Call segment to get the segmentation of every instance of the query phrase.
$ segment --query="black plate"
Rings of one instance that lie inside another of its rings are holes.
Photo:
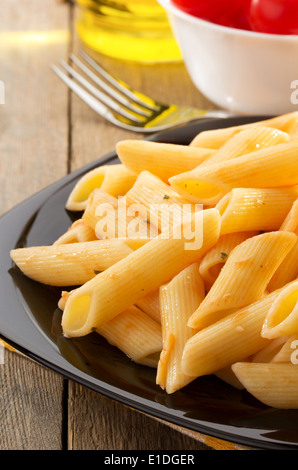
[[[155,370],[134,364],[123,354],[95,333],[79,339],[65,339],[60,331],[61,312],[57,308],[57,302],[60,296],[61,289],[45,286],[28,279],[14,267],[9,255],[10,250],[15,247],[52,244],[69,226],[75,216],[65,210],[65,202],[73,186],[84,173],[99,165],[95,162],[71,174],[31,197],[0,218],[0,300],[1,304],[0,335],[6,342],[40,363],[102,394],[143,412],[189,429],[232,442],[252,447],[266,449],[285,449],[298,448],[298,410],[281,410],[270,408],[260,403],[246,392],[236,390],[213,376],[201,377],[174,394],[168,395],[155,385]],[[197,133],[204,130],[231,126],[266,118],[261,116],[254,118],[241,117],[222,120],[203,121],[153,136],[150,140],[182,144],[188,144]],[[100,164],[112,164],[118,161],[114,152],[101,159]]]

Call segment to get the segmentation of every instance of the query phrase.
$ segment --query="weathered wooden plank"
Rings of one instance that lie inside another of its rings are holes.
[[[69,5],[60,5],[52,0],[24,0],[20,2],[3,0],[1,4],[0,27],[0,77],[5,89],[5,104],[0,104],[0,213],[9,210],[12,206],[66,174],[68,155],[68,91],[59,87],[60,83],[50,68],[50,64],[66,56],[69,42]],[[64,389],[62,377],[13,352],[5,351],[5,363],[0,365],[0,450],[36,450],[61,449],[63,444],[63,399]]]
[[[20,201],[58,179],[66,174],[68,146],[68,93],[50,68],[50,64],[66,56],[69,42],[69,5],[60,5],[51,0],[46,0],[41,3],[37,0],[24,0],[20,6],[17,2],[5,1],[1,2],[0,30],[0,79],[5,85],[5,104],[0,105],[0,182],[1,186],[0,211],[5,211]]]
[[[70,450],[208,450],[209,448],[197,440],[183,434],[152,418],[137,411],[122,405],[111,399],[104,397],[77,384],[70,383],[69,436],[69,441],[68,445]]]
[[[58,450],[62,449],[63,399],[63,381],[61,377],[27,358],[10,351],[5,351],[5,363],[0,365],[0,450]]]

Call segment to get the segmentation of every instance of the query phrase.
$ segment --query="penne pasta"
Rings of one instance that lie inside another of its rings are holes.
[[[221,234],[226,234],[236,232],[251,231],[255,231],[259,230],[266,231],[278,230],[289,211],[298,194],[298,186],[286,188],[234,188],[219,201],[216,206],[221,215]]]
[[[159,288],[157,290],[140,299],[136,302],[136,306],[158,323],[160,323],[160,311],[159,292]],[[74,290],[70,291],[62,291],[61,296],[58,302],[58,308],[63,311],[65,307],[66,302],[69,297],[74,291]]]
[[[93,229],[83,220],[79,219],[72,224],[67,231],[63,234],[53,243],[54,245],[72,243],[77,243],[97,240],[97,237]]]
[[[294,409],[298,408],[298,396],[297,392],[298,386],[298,380],[297,367],[292,364],[271,364],[238,362],[232,366],[232,369],[238,379],[248,391],[252,395],[267,406],[283,409]]]
[[[70,286],[81,285],[93,278],[100,272],[105,270],[120,260],[121,260],[134,251],[129,245],[129,241],[116,240],[102,240],[46,246],[39,246],[19,248],[12,250],[10,254],[14,262],[25,275],[34,280],[44,284],[55,286]]]
[[[271,147],[252,152],[246,155],[214,165],[203,167],[199,167],[188,172],[177,175],[168,180],[174,190],[183,197],[187,198],[193,202],[203,204],[209,206],[217,204],[222,197],[234,188],[270,188],[286,186],[295,186],[298,182],[298,170],[297,147],[296,141],[289,141],[291,142],[276,145]]]
[[[146,170],[139,174],[135,184],[127,193],[125,197],[127,205],[131,207],[135,207],[139,212],[140,216],[148,221],[161,232],[169,227],[177,224],[181,224],[183,217],[187,217],[195,210],[195,206],[188,200],[182,197],[173,190],[173,188],[151,173]]]
[[[188,324],[191,328],[201,329],[222,318],[228,314],[254,302],[264,297],[267,285],[278,266],[289,252],[296,242],[297,238],[293,233],[285,232],[270,232],[255,236],[244,241],[233,249],[215,282],[212,286],[204,300],[190,318]]]
[[[250,358],[250,362],[267,363],[271,362],[276,355],[277,354],[278,354],[288,339],[288,336],[282,336],[272,340],[263,348],[255,354]]]
[[[272,302],[278,294],[278,290],[253,303],[227,316],[194,334],[186,343],[183,353],[181,365],[185,374],[197,377],[216,373],[217,371],[225,368],[236,362],[245,360],[269,344],[271,341],[261,336],[261,331],[264,320]]]
[[[111,345],[116,347],[135,363],[154,368],[156,384],[168,394],[174,394],[199,377],[212,374],[238,390],[245,390],[265,405],[285,409],[298,408],[298,376],[296,366],[298,360],[298,111],[254,123],[200,132],[188,146],[144,140],[124,140],[115,147],[121,163],[99,167],[85,174],[76,183],[67,201],[66,209],[83,212],[51,245],[16,248],[10,251],[11,260],[27,277],[44,284],[62,288],[58,305],[62,312],[61,325],[64,345],[71,344],[80,350],[81,341],[68,343],[67,338],[78,338],[94,333],[102,336]]]
[[[114,238],[153,238],[158,235],[158,229],[151,224],[137,213],[137,211],[127,205],[125,196],[117,198],[99,189],[95,189],[90,196],[85,210],[82,216],[82,220],[88,224],[93,229],[97,239]]]
[[[143,297],[136,302],[136,305],[148,315],[152,318],[159,323],[160,323],[161,319],[160,318],[160,307],[159,288],[155,291],[150,293],[144,297]]]
[[[88,172],[76,183],[67,200],[66,205],[66,209],[73,211],[80,211],[85,210],[90,194],[96,189],[98,188],[107,193],[115,197],[125,194],[135,182],[136,175],[129,170],[123,165],[123,164],[118,164],[101,166]]]
[[[160,324],[160,313],[159,292],[158,288],[157,290],[140,299],[136,302],[136,306],[155,321]],[[58,302],[58,308],[63,311],[65,307],[67,301],[69,297],[75,290],[70,291],[62,291],[61,296]]]
[[[205,296],[205,287],[199,273],[199,268],[197,263],[193,263],[182,271],[167,284],[160,288],[160,305],[163,347],[158,364],[156,382],[159,385],[170,394],[180,389],[189,383],[193,379],[184,374],[181,369],[181,359],[185,343],[193,334],[193,330],[187,326],[187,322],[190,316],[193,312],[200,304]]]
[[[298,341],[298,335],[293,335],[289,337],[285,337],[286,341],[283,341],[282,345],[272,358],[271,361],[273,363],[293,363],[297,365]],[[276,338],[277,342],[278,338]]]
[[[291,134],[296,128],[298,120],[298,112],[291,112],[283,115],[268,119],[242,125],[218,129],[204,131],[200,133],[194,138],[190,144],[192,146],[196,146],[204,148],[219,149],[223,145],[232,137],[236,134],[248,128],[262,126],[262,127],[266,126],[278,129],[289,134]]]
[[[155,321],[136,306],[132,306],[108,322],[103,324],[96,329],[96,332],[105,338],[108,342],[122,351],[135,362],[141,364],[151,367],[157,367],[159,357],[162,347],[162,342],[161,327],[159,323]]]
[[[181,238],[164,239],[160,236],[150,241],[127,257],[93,279],[77,289],[67,300],[62,318],[62,326],[64,334],[69,337],[86,335],[93,329],[110,320],[143,297],[159,288],[163,284],[169,280],[190,264],[203,256],[205,252],[215,244],[218,238],[220,229],[219,214],[215,208],[197,213],[195,219],[199,227],[203,227],[203,237],[197,245],[191,249],[186,248],[187,238],[184,231]],[[193,218],[182,228],[187,230],[194,220]]]
[[[197,147],[192,147],[185,145],[180,145],[143,140],[124,140],[117,144],[116,149],[119,159],[128,169],[137,174],[139,174],[144,171],[148,171],[166,182],[172,176],[194,168],[213,155],[216,151],[209,149],[201,149]]]
[[[200,274],[204,281],[206,289],[209,290],[214,283],[218,276],[229,255],[234,248],[247,239],[257,235],[259,232],[242,232],[238,233],[234,233],[223,235],[221,235],[218,241],[205,255],[202,259],[200,263],[199,268]]]
[[[219,149],[212,155],[201,163],[201,167],[219,163],[225,161],[265,148],[282,143],[288,142],[290,139],[289,135],[285,132],[270,127],[254,126],[241,131],[232,137]]]
[[[63,311],[65,307],[66,302],[68,298],[71,294],[74,291],[67,291],[63,290],[61,293],[61,296],[58,302],[58,308]]]
[[[287,215],[280,228],[280,230],[289,231],[298,234],[298,197],[293,203],[288,214]]]
[[[281,336],[298,334],[298,281],[295,281],[284,288],[279,294],[272,304],[265,319],[262,329],[262,336],[270,339],[277,338]]]
[[[297,242],[290,252],[286,257],[277,270],[270,282],[268,286],[268,290],[271,291],[275,290],[283,286],[297,278],[298,274],[298,244]],[[280,229],[281,230],[292,232],[298,235],[298,198],[293,204],[289,212],[281,226]]]
[[[127,203],[126,196],[118,199],[117,209],[113,205],[105,204],[100,204],[95,211],[95,216],[97,220],[95,228],[95,233],[98,238],[132,238],[144,239],[155,238],[159,233],[157,228],[139,213],[138,206],[133,204],[129,206]]]
[[[290,139],[293,140],[297,139],[298,135],[298,121],[296,124],[289,132]]]
[[[105,192],[100,189],[96,189],[92,191],[89,197],[84,211],[82,216],[82,220],[91,228],[95,231],[96,226],[97,222],[102,218],[101,214],[96,215],[96,210],[97,212],[98,207],[102,206],[107,207],[112,207],[116,212],[118,205],[118,199],[111,195]]]

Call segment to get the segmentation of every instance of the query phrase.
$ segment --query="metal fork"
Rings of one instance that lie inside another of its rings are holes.
[[[115,125],[130,131],[142,133],[153,133],[176,127],[203,118],[225,118],[233,115],[227,111],[221,110],[204,110],[167,104],[156,101],[140,92],[133,89],[121,80],[110,73],[83,51],[78,52],[83,60],[73,55],[70,56],[71,62],[79,69],[81,73],[64,61],[60,61],[60,67],[52,65],[54,71],[74,93],[78,95],[85,103],[103,118]]]

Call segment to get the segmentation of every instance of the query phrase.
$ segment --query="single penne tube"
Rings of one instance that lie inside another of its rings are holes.
[[[204,148],[219,149],[223,145],[232,137],[236,134],[248,128],[262,126],[262,127],[266,126],[278,129],[289,134],[295,130],[298,120],[298,112],[292,112],[272,118],[242,125],[228,127],[219,129],[209,130],[201,132],[191,141],[190,145]]]
[[[222,197],[234,188],[267,188],[295,186],[298,182],[298,162],[297,155],[298,145],[297,141],[290,141],[290,142],[277,145],[250,153],[237,158],[212,165],[203,167],[198,167],[195,169],[170,178],[169,182],[174,190],[183,197],[187,198],[193,202],[211,206],[217,204]]]
[[[108,322],[103,324],[95,330],[111,344],[119,349],[135,362],[144,365],[156,368],[162,348],[162,342],[161,325],[136,306],[132,306],[127,309]]]
[[[187,322],[190,316],[193,312],[200,304],[205,296],[205,289],[203,281],[199,273],[199,268],[197,263],[193,263],[178,274],[167,284],[160,287],[160,310],[163,344],[163,348],[160,357],[157,370],[156,383],[169,394],[173,393],[188,384],[193,379],[184,374],[181,369],[181,359],[185,343],[194,333],[192,329],[187,326]]]
[[[251,237],[235,247],[228,257],[220,273],[204,300],[190,318],[188,324],[191,327],[195,329],[201,329],[222,318],[228,314],[256,301],[265,295],[267,285],[277,268],[296,242],[297,237],[294,233],[277,231],[278,232],[270,232]]]
[[[280,230],[289,231],[298,234],[298,197],[293,203],[291,207],[282,224],[281,225]]]
[[[298,335],[291,335],[290,337],[286,337],[286,341],[284,342],[283,343],[281,347],[272,358],[270,362],[275,363],[292,363],[297,364],[298,342]],[[275,339],[278,340],[278,338]]]
[[[276,291],[251,304],[199,331],[190,338],[186,343],[183,353],[181,365],[185,374],[192,376],[200,376],[212,374],[237,362],[245,360],[269,344],[271,340],[261,337],[261,331],[264,320],[273,301],[279,293]]]
[[[159,292],[159,288],[153,292],[142,298],[136,302],[136,306],[158,323],[160,323],[160,311]],[[66,302],[69,297],[74,290],[70,291],[62,291],[61,296],[58,302],[58,308],[63,311],[65,307]]]
[[[96,211],[100,206],[111,207],[116,211],[118,206],[118,199],[111,195],[100,189],[96,189],[92,191],[89,197],[84,211],[82,216],[82,220],[91,228],[95,231],[96,224],[101,219],[101,214],[96,215]]]
[[[289,211],[298,194],[298,186],[293,187],[277,188],[234,188],[219,201],[216,206],[221,215],[221,234],[225,234],[237,232],[263,230],[265,231],[278,230]]]
[[[272,360],[281,349],[287,341],[288,340],[288,336],[283,336],[272,339],[264,348],[263,348],[255,354],[250,357],[250,362],[267,363],[271,362]]]
[[[262,336],[269,339],[277,338],[281,336],[298,334],[298,281],[295,281],[284,288],[279,294],[272,304],[264,321],[262,329]]]
[[[232,365],[232,369],[238,379],[243,385],[247,391],[261,402],[270,407],[282,409],[298,409],[298,396],[297,392],[298,386],[298,379],[297,366],[292,364],[283,364],[238,362]]]
[[[215,164],[235,158],[252,152],[258,150],[282,143],[288,142],[290,138],[288,133],[270,127],[256,126],[241,131],[232,137],[219,149],[212,155],[201,163],[201,167],[208,165]],[[194,147],[190,146],[188,147],[192,148]]]
[[[74,291],[67,291],[63,290],[61,293],[60,299],[58,301],[58,308],[62,311],[64,310],[66,302],[68,298],[71,294]]]
[[[297,278],[298,274],[298,244],[297,241],[295,245],[290,252],[286,257],[277,270],[269,283],[268,288],[269,292],[273,291],[283,286]]]
[[[66,209],[73,211],[80,211],[85,210],[90,194],[97,188],[115,197],[125,194],[135,182],[136,175],[125,167],[121,162],[120,164],[104,165],[89,171],[85,175],[81,177],[72,190],[66,202]]]
[[[204,281],[206,289],[209,290],[214,283],[218,276],[229,255],[234,248],[247,239],[257,235],[259,233],[254,231],[255,232],[246,232],[232,233],[224,235],[221,235],[218,241],[211,250],[207,252],[200,262],[199,268],[200,274]]]
[[[143,171],[148,171],[162,179],[166,183],[170,177],[185,171],[191,170],[213,155],[215,152],[214,150],[183,145],[142,140],[125,140],[119,142],[116,146],[116,151],[120,160],[128,169],[137,174]]]
[[[53,244],[56,245],[58,244],[77,243],[97,240],[97,237],[93,229],[83,220],[79,219],[72,223],[68,230],[59,237]]]
[[[217,241],[220,229],[220,218],[217,209],[210,209],[199,212],[188,223],[184,223],[180,238],[165,238],[161,235],[149,241],[143,246],[129,255],[126,259],[122,260],[79,288],[70,295],[66,303],[62,318],[62,326],[64,334],[69,337],[84,336],[100,325],[110,320],[119,313],[150,293],[156,290],[190,264],[203,256]],[[192,235],[193,245],[188,231],[190,226],[194,221],[198,230]],[[203,230],[198,239],[193,240],[199,230]]]
[[[81,285],[93,278],[98,274],[129,255],[133,250],[126,241],[114,239],[115,240],[100,240],[84,242],[45,246],[37,246],[12,249],[10,254],[13,261],[26,276],[41,283],[54,286],[72,286]]]
[[[133,208],[138,211],[140,216],[148,221],[161,232],[177,224],[181,224],[182,218],[187,216],[195,210],[195,206],[188,200],[182,197],[173,190],[169,185],[153,174],[146,170],[139,174],[135,183],[125,196],[127,205],[132,209]]]
[[[153,292],[142,298],[136,302],[136,306],[140,308],[141,310],[152,318],[157,322],[160,323],[160,309],[159,292],[159,288]],[[73,291],[62,291],[61,296],[58,302],[58,308],[63,311],[65,307],[66,301]]]
[[[291,140],[296,139],[298,138],[298,121],[296,125],[297,126],[295,126],[290,130],[289,135]]]
[[[298,199],[296,199],[293,203],[289,212],[285,218],[285,219],[281,225],[280,230],[284,230],[287,232],[292,232],[296,233],[297,236],[298,232]]]
[[[144,238],[153,237],[158,234],[158,230],[150,224],[131,208],[127,206],[126,197],[122,196],[117,198],[99,189],[95,189],[90,196],[85,210],[82,216],[82,220],[88,224],[93,229],[97,239],[114,238]]]
[[[136,305],[148,315],[152,318],[159,323],[160,323],[160,306],[159,289],[157,289],[157,290],[140,299],[136,302]]]
[[[268,290],[271,291],[275,290],[283,286],[297,278],[298,274],[298,241],[286,257],[277,270],[270,282],[268,286]],[[292,232],[298,235],[298,199],[296,199],[281,226],[280,229],[281,230]]]

